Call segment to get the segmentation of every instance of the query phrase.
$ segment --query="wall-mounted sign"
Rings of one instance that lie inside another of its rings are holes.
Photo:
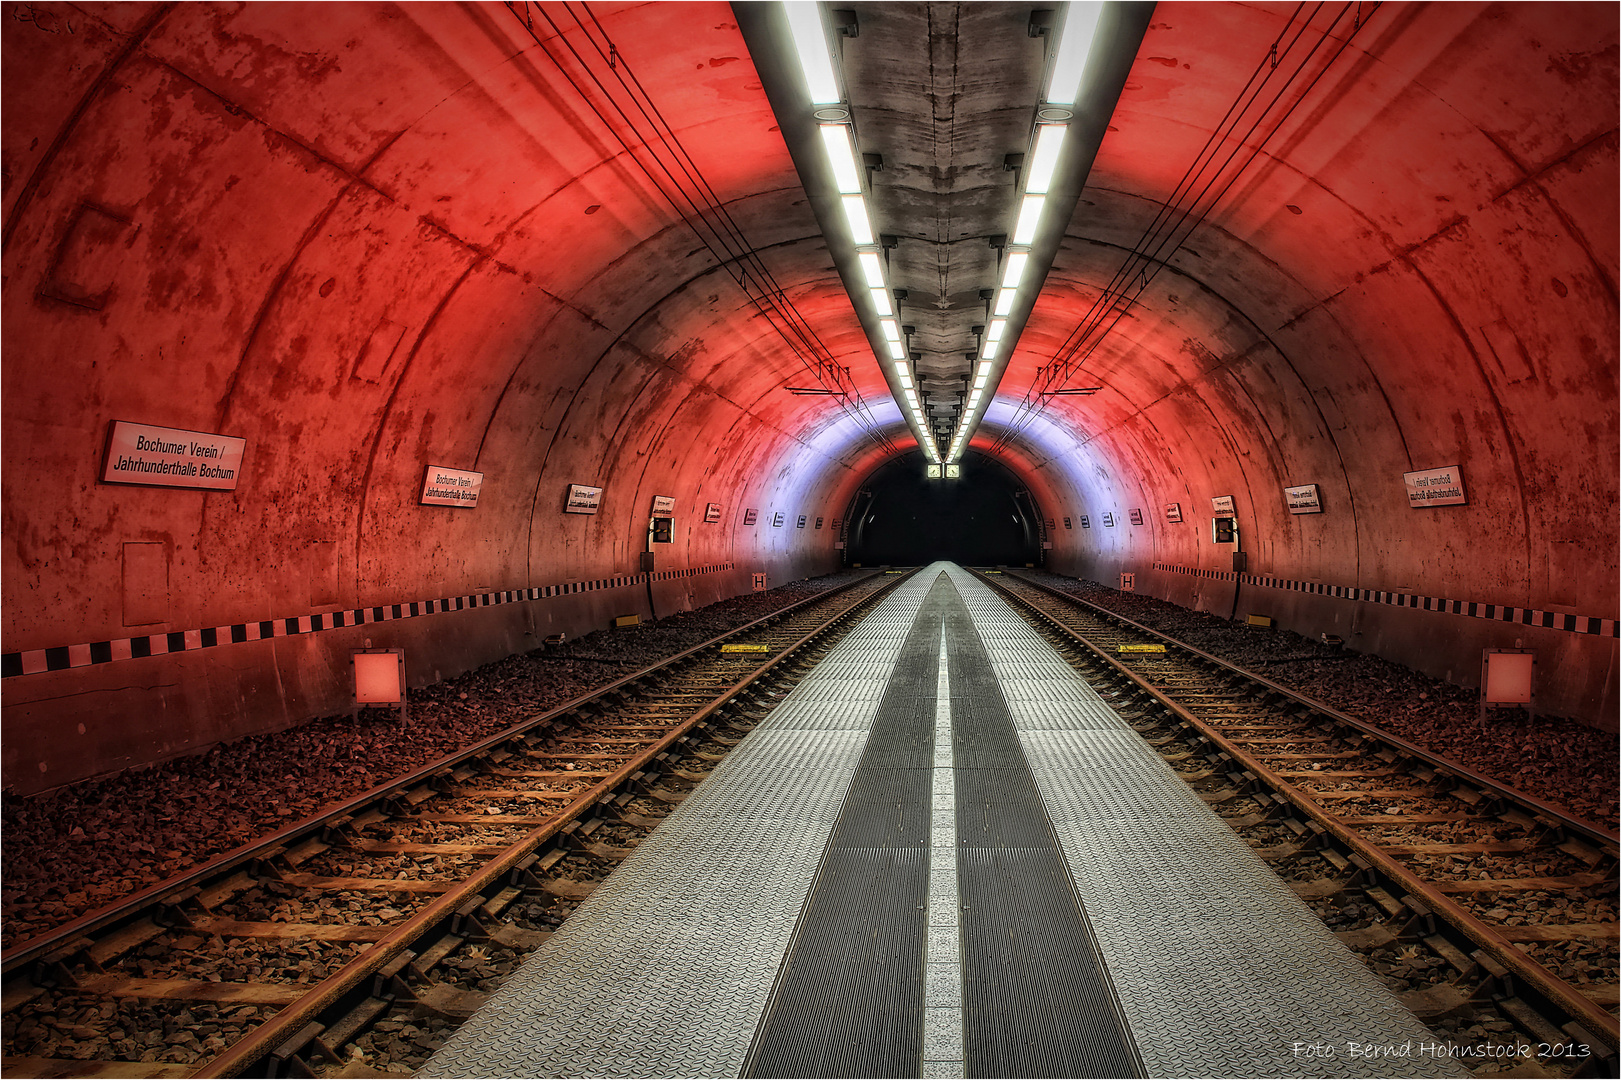
[[[1071,518],[1067,516],[1063,518],[1063,525],[1066,530],[1072,529],[1072,522]]]
[[[1218,515],[1231,515],[1235,513],[1234,501],[1232,496],[1228,496],[1212,497],[1211,501],[1213,512]]]
[[[1407,493],[1411,507],[1426,507],[1465,504],[1466,500],[1459,467],[1455,465],[1444,468],[1403,473]]]
[[[1144,524],[1144,518],[1141,508],[1134,508],[1129,511],[1129,519],[1131,524],[1140,526]]]
[[[565,507],[565,512],[579,514],[597,514],[604,488],[575,484],[571,484],[568,489]]]
[[[235,490],[240,475],[246,440],[238,437],[114,421],[111,427],[102,477],[103,482],[214,490]]]
[[[839,530],[842,526],[842,519],[838,517],[832,518],[831,527],[834,530]]]
[[[803,515],[799,515],[797,522],[797,528],[802,529],[806,527],[807,521],[807,517]]]
[[[1112,512],[1106,512],[1102,518],[1104,527],[1115,527],[1115,520]]]
[[[1309,514],[1322,512],[1317,484],[1309,484],[1284,488],[1288,509],[1291,514]]]
[[[767,580],[765,572],[758,572],[753,574],[753,579],[752,583],[753,591],[765,591],[767,586]]]
[[[1167,521],[1173,523],[1178,523],[1182,521],[1182,513],[1179,503],[1165,504],[1165,513]]]
[[[1049,518],[1045,520],[1045,526],[1048,531],[1055,529],[1055,521]]]
[[[820,530],[823,528],[824,520],[821,516],[815,519],[815,529]]]
[[[1135,590],[1135,573],[1122,572],[1120,575],[1120,590],[1123,592],[1131,592]]]
[[[1091,527],[1089,516],[1083,514],[1080,518],[1080,526],[1084,529],[1090,529]]]
[[[719,503],[711,502],[707,503],[703,519],[705,523],[719,523],[721,516],[721,506]]]
[[[743,523],[746,525],[756,525],[758,518],[758,513],[756,509],[745,509]]]
[[[778,512],[773,515],[771,523],[773,527],[781,528],[784,524],[784,516],[782,512]]]
[[[479,472],[456,470],[434,465],[428,465],[420,498],[421,505],[449,506],[469,508],[476,506],[481,489],[483,474]]]
[[[1217,517],[1212,520],[1212,531],[1213,543],[1220,544],[1237,543],[1237,527],[1236,518],[1228,517]]]
[[[675,497],[655,496],[653,499],[651,516],[655,518],[673,518],[675,505]]]

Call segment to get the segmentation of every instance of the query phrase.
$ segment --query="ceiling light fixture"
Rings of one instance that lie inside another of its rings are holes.
[[[1004,288],[1017,289],[1029,258],[1028,252],[1013,252],[1008,255],[1002,282]]]
[[[865,278],[866,284],[869,288],[884,288],[884,283],[882,263],[879,255],[875,252],[860,252],[858,258]]]
[[[1067,124],[1046,124],[1039,128],[1027,175],[1025,190],[1030,194],[1046,194],[1049,190],[1067,129]]]
[[[786,2],[783,4],[794,45],[806,83],[808,96],[812,105],[838,104],[841,100],[818,4],[813,2]]]
[[[1046,200],[1045,195],[1026,195],[1023,199],[1012,239],[1013,244],[1028,245],[1033,242]]]
[[[819,128],[827,158],[834,174],[836,187],[841,194],[859,195],[861,191],[860,173],[856,165],[850,127],[844,124],[822,124]]]
[[[864,202],[860,195],[842,195],[841,201],[846,220],[849,226],[853,242],[859,245],[874,243],[874,236]]]
[[[881,316],[892,317],[895,313],[888,290],[883,288],[870,288],[870,294],[876,309]]]
[[[1073,0],[1066,7],[1066,13],[1061,30],[1046,100],[1055,103],[1073,104],[1077,97],[1103,6],[1101,2],[1084,2]]]

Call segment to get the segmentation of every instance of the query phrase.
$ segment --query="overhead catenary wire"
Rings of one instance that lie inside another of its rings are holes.
[[[788,346],[789,351],[819,385],[829,389],[843,412],[877,445],[891,455],[899,451],[881,431],[871,410],[848,374],[787,295],[677,136],[587,4],[581,4],[585,18],[569,2],[558,5],[573,20],[574,26],[622,91],[616,95],[550,12],[539,4],[507,0],[506,5],[534,42],[652,186]],[[597,92],[593,96],[552,45],[558,44]],[[536,30],[536,14],[552,32],[549,39]]]
[[[1048,399],[1090,358],[1141,295],[1255,161],[1381,5],[1376,2],[1343,4],[1240,136],[1237,131],[1278,71],[1283,69],[1325,4],[1319,3],[1296,25],[1305,3],[1299,3],[1188,168],[1074,330],[1054,353],[1052,363],[1042,368],[992,449],[1004,448],[1048,408]],[[1268,119],[1297,83],[1347,15],[1354,13],[1351,29],[1280,114]],[[1217,165],[1220,144],[1229,142],[1232,148]],[[1265,123],[1270,126],[1252,146],[1250,139]],[[1235,168],[1228,169],[1247,146],[1250,151]]]

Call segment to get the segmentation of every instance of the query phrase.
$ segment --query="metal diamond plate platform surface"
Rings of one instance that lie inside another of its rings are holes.
[[[1028,760],[1145,1064],[1153,1076],[1266,1077],[1467,1076],[1454,1061],[1420,1052],[1434,1037],[1249,849],[1032,629],[983,583],[955,567],[950,573],[971,610],[1002,683]],[[1358,1047],[1406,1048],[1406,1057],[1372,1057]]]
[[[901,585],[801,683],[576,911],[483,1008],[423,1065],[423,1076],[512,1077],[717,1077],[738,1075],[866,742],[872,718],[905,636],[937,574],[924,573]]]

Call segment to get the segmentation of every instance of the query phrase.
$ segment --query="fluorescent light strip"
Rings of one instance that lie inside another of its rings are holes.
[[[1003,288],[1015,288],[1019,285],[1029,258],[1028,252],[1013,252],[1008,255],[1007,263],[1004,273],[1002,284]]]
[[[838,191],[842,194],[861,194],[860,174],[856,166],[850,128],[842,124],[825,124],[819,126],[825,152],[833,172]]]
[[[998,294],[993,311],[994,316],[1006,316],[1010,314],[1017,296],[1017,290],[1012,288],[1003,288]]]
[[[1067,126],[1062,124],[1048,124],[1039,128],[1025,187],[1027,194],[1044,194],[1049,191],[1053,174],[1057,165]]]
[[[1045,201],[1045,195],[1026,195],[1023,200],[1012,240],[1014,244],[1027,245],[1033,243]]]
[[[891,296],[886,288],[870,288],[870,295],[876,309],[881,316],[890,317],[895,315],[891,302]]]
[[[874,236],[864,202],[860,195],[843,195],[842,206],[852,237],[853,242],[859,245],[866,245],[874,243]]]
[[[1066,13],[1061,30],[1047,96],[1049,102],[1073,104],[1077,97],[1103,6],[1101,2],[1083,2],[1072,0],[1066,6]]]
[[[902,342],[896,341],[887,341],[891,360],[904,360],[906,356],[905,348]]]
[[[991,321],[987,333],[987,341],[992,342],[999,342],[1001,339],[1006,328],[1007,320],[998,318]]]
[[[880,319],[879,324],[882,332],[886,340],[892,342],[900,342],[901,336],[898,324],[892,319]]]
[[[990,360],[995,357],[997,346],[996,342],[989,341],[985,343],[981,356],[983,360]]]
[[[783,4],[793,42],[806,80],[808,96],[812,105],[835,104],[841,100],[826,37],[817,3],[789,0]]]
[[[866,285],[870,288],[884,288],[884,281],[882,265],[879,255],[874,252],[860,252],[858,258],[865,277]]]

